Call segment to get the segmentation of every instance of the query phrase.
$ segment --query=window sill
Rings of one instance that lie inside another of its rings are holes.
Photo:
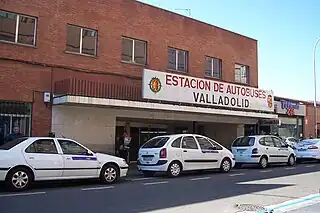
[[[148,66],[145,64],[141,64],[133,62],[132,62],[121,60],[121,63],[134,65],[144,67]]]
[[[171,69],[168,68],[167,71],[174,72],[175,73],[188,74],[188,71],[183,71]]]
[[[85,57],[96,58],[97,60],[98,56],[96,56],[85,54],[79,53],[68,51],[64,51],[64,53],[74,55],[83,56]]]
[[[240,85],[246,86],[250,86],[249,83],[243,83],[234,81],[236,82],[233,83]]]
[[[34,45],[25,44],[21,43],[12,42],[10,41],[0,40],[0,43],[2,43],[14,45],[26,47],[35,48],[37,47]]]
[[[221,76],[220,78],[211,76],[206,76],[205,74],[204,78],[212,80],[216,80],[221,81],[222,80]]]

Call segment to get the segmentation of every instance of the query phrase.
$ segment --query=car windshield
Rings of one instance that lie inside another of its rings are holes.
[[[143,148],[159,148],[164,146],[165,144],[169,139],[169,137],[157,137],[153,138],[146,142],[142,147]]]
[[[254,144],[255,139],[254,137],[250,137],[244,136],[246,137],[241,137],[236,139],[233,143],[232,146],[234,147],[238,147],[253,146]]]
[[[23,138],[18,138],[14,140],[8,142],[0,146],[0,150],[9,150],[22,142],[28,139],[28,137],[21,137]]]

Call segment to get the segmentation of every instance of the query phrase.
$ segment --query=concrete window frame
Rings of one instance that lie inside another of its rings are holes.
[[[139,65],[147,65],[147,50],[148,42],[140,39],[132,38],[124,36],[122,36],[121,41],[122,41],[121,60],[123,62],[127,63],[131,63]],[[136,48],[138,43],[142,44],[144,45],[142,61],[144,62],[140,62],[139,60],[136,60]],[[126,59],[124,52],[124,41],[126,41],[133,42],[129,45],[133,45],[131,47],[130,54],[132,55],[127,55],[128,59],[130,56],[130,60]]]
[[[206,56],[205,57],[205,77],[215,78],[217,79],[221,79],[222,77],[222,59],[214,57]]]
[[[36,36],[37,28],[38,18],[33,16],[17,13],[3,10],[0,10],[0,17],[8,18],[10,15],[15,17],[15,34],[14,41],[2,40],[0,40],[0,42],[15,44],[26,46],[35,47],[36,45]],[[20,41],[19,40],[20,22],[23,20],[27,20],[29,19],[33,20],[33,39],[32,44],[24,43]]]
[[[188,67],[189,55],[188,51],[180,49],[179,49],[172,47],[168,47],[168,70],[176,71],[186,73],[188,72]],[[178,54],[184,54],[182,55],[184,59],[183,69],[180,69],[179,66],[179,61],[180,63],[179,57],[180,55]],[[174,63],[170,63],[170,51],[174,52],[173,57],[174,55]]]
[[[77,54],[85,56],[96,57],[97,55],[97,47],[98,35],[98,31],[94,29],[80,26],[75,25],[71,24],[67,24],[67,35],[66,45],[66,49],[65,51],[66,53]],[[80,31],[79,38],[79,51],[76,51],[68,49],[68,30],[71,28],[76,28]],[[94,50],[93,54],[87,53],[86,54],[83,50],[84,44],[84,38],[87,34],[91,34],[90,38],[91,37],[94,37]]]
[[[234,71],[235,77],[235,81],[236,83],[245,84],[249,84],[249,77],[250,67],[248,65],[238,64],[240,63],[235,63],[235,73]]]

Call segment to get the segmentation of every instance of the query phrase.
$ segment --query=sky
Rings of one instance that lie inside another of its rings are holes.
[[[211,24],[258,40],[258,61],[259,87],[268,90],[272,90],[276,96],[300,100],[314,100],[313,64],[313,48],[316,42],[320,37],[320,0],[139,0],[142,2],[166,9],[183,15],[188,16],[188,11],[176,9],[190,9],[192,18],[206,22]],[[317,101],[320,101],[320,42],[316,50],[317,89]]]

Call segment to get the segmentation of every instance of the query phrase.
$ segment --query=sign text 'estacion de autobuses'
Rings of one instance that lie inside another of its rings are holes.
[[[158,90],[153,90],[154,94],[144,91],[145,98],[161,99],[170,101],[183,102],[207,105],[214,105],[223,107],[227,107],[247,109],[266,111],[273,111],[273,92],[256,88],[210,80],[162,72],[149,70],[145,70],[144,77],[146,82],[158,82]]]
[[[173,86],[177,87],[190,88],[195,89],[200,91],[198,92],[193,92],[193,98],[195,102],[202,103],[220,105],[224,106],[228,105],[235,106],[242,108],[248,108],[250,104],[249,100],[245,98],[248,97],[263,99],[266,100],[266,92],[263,90],[252,88],[247,88],[240,86],[231,84],[227,85],[221,82],[215,82],[207,80],[201,79],[196,79],[183,76],[177,76],[169,74],[166,74],[166,80],[165,82],[166,86]],[[208,92],[212,91],[216,93],[234,95],[239,96],[244,98],[230,98],[227,96],[218,96],[218,98],[213,94],[204,93],[203,90]]]

